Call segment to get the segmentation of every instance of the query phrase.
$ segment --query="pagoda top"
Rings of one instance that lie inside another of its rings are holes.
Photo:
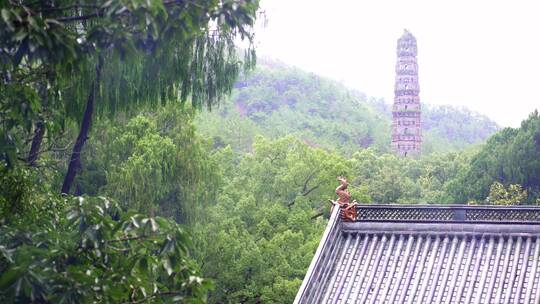
[[[413,34],[406,29],[404,29],[404,33],[402,35],[399,39],[400,40],[412,40],[416,41],[416,39]]]
[[[415,37],[406,29],[405,28],[404,32],[397,42],[397,52],[398,56],[416,56],[417,54],[417,41]]]

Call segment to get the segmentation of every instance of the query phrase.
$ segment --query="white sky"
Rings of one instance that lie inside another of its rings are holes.
[[[464,105],[471,109],[487,115],[503,126],[517,127],[535,108],[540,108],[540,25],[540,1],[456,0],[449,1],[425,0],[406,1],[374,0],[262,0],[261,6],[266,12],[268,23],[266,27],[257,29],[258,54],[271,57],[312,72],[341,81],[348,86],[362,91],[371,96],[384,97],[388,103],[393,101],[394,72],[397,40],[405,27],[416,36],[418,43],[418,58],[421,101],[432,104]]]

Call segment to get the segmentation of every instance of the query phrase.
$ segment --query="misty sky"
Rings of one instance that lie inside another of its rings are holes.
[[[421,102],[464,106],[487,115],[503,126],[517,127],[535,108],[540,108],[540,7],[540,1],[455,0],[451,1],[438,1],[338,0],[262,0],[261,5],[266,12],[268,23],[266,27],[257,29],[258,53],[342,82],[371,96],[383,97],[390,103],[393,99],[394,72],[396,57],[396,42],[405,27],[417,37],[420,91]]]

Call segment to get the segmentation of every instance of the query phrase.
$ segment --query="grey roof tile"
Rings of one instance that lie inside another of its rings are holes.
[[[358,214],[372,214],[354,222],[342,222],[338,210],[333,213],[320,245],[296,298],[295,303],[418,303],[540,303],[540,208],[507,208],[487,207],[475,208],[459,206],[444,207],[441,212],[435,207],[420,207],[420,212],[406,206],[405,211],[383,206],[378,211],[376,206],[359,206]]]

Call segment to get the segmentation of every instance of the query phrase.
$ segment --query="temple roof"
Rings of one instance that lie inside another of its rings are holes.
[[[346,222],[340,214],[340,208],[335,208],[294,303],[540,303],[540,207],[467,206],[399,205],[358,205],[356,209],[356,220]]]

